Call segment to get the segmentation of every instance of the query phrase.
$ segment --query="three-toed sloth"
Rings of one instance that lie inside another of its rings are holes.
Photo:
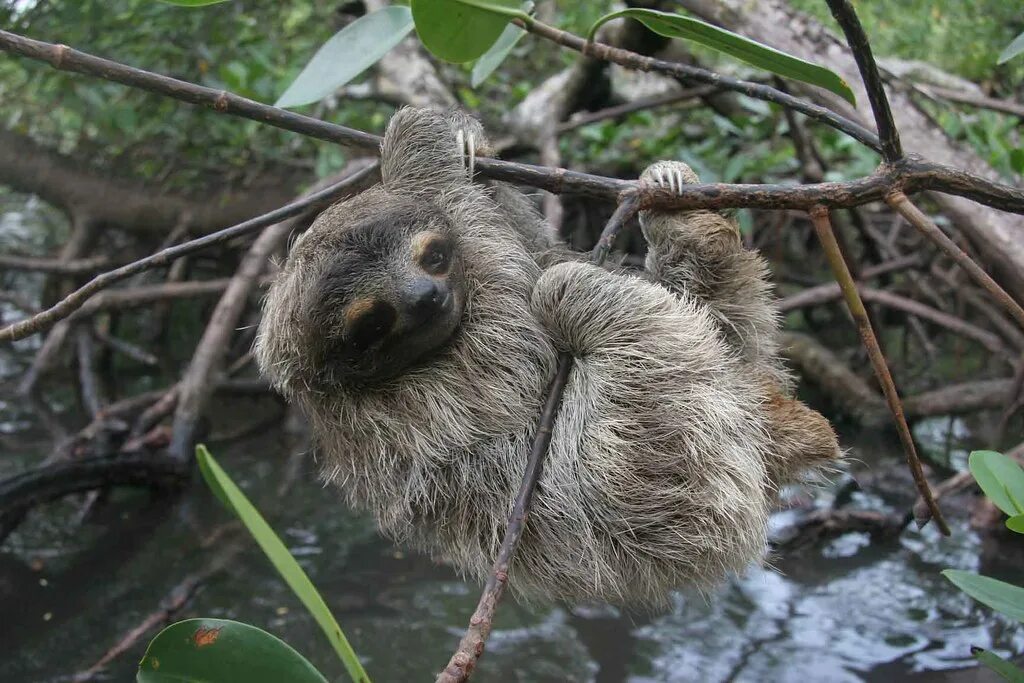
[[[643,274],[597,268],[563,248],[528,200],[509,185],[473,183],[466,147],[487,151],[481,128],[466,115],[405,108],[393,116],[383,141],[380,185],[324,211],[295,245],[267,297],[255,349],[262,372],[309,417],[326,478],[341,487],[351,505],[372,512],[384,533],[434,554],[477,578],[486,576],[499,548],[560,350],[575,356],[528,521],[509,573],[511,587],[525,597],[634,604],[663,602],[673,588],[706,588],[764,558],[767,520],[780,486],[835,463],[841,454],[828,421],[793,398],[789,379],[778,358],[777,321],[763,259],[743,247],[735,224],[715,212],[648,210],[639,216],[650,249]],[[687,165],[661,161],[646,170],[641,180],[671,188],[698,180]]]

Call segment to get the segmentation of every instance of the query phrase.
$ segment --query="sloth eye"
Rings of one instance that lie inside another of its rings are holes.
[[[421,266],[428,272],[434,274],[443,274],[448,268],[451,255],[451,245],[445,240],[433,240],[426,245],[422,251],[419,260]]]
[[[366,305],[358,306],[356,311],[350,311],[347,316],[348,322],[345,333],[345,339],[351,347],[357,350],[366,350],[376,342],[388,335],[394,326],[397,316],[392,306],[379,300]]]

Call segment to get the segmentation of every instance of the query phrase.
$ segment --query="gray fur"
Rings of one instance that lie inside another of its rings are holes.
[[[319,446],[325,478],[339,486],[352,506],[372,512],[385,533],[449,561],[478,579],[486,576],[497,553],[559,349],[576,356],[526,530],[510,570],[510,586],[526,598],[661,603],[674,587],[706,588],[764,558],[767,519],[779,485],[837,457],[835,438],[826,420],[792,399],[776,353],[777,324],[760,261],[733,242],[707,249],[685,213],[645,213],[642,221],[653,250],[648,264],[657,282],[580,263],[564,251],[530,205],[510,187],[475,185],[467,175],[455,134],[459,129],[483,141],[478,125],[463,116],[404,108],[394,116],[383,141],[382,186],[325,211],[289,256],[267,298],[255,350],[263,373],[308,416]],[[466,297],[461,323],[447,344],[398,376],[370,387],[327,381],[308,349],[324,331],[310,328],[301,303],[334,256],[341,234],[392,205],[411,201],[423,205],[425,217],[440,210],[458,238]],[[707,256],[735,265],[715,280],[699,260]],[[696,223],[715,232],[728,223],[714,213]]]

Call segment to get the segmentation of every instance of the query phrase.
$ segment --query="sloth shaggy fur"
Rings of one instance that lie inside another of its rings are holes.
[[[780,485],[835,464],[840,452],[828,421],[792,398],[790,382],[778,359],[777,322],[763,260],[743,248],[734,224],[714,212],[643,212],[640,218],[650,249],[645,273],[616,272],[589,265],[562,247],[529,202],[509,185],[472,183],[457,138],[470,134],[484,148],[482,130],[468,116],[406,108],[394,115],[382,144],[382,185],[326,210],[291,251],[267,297],[255,349],[263,373],[309,418],[326,480],[340,487],[351,506],[372,512],[384,533],[447,561],[476,578],[485,578],[498,551],[559,351],[567,350],[575,357],[528,522],[510,570],[510,586],[524,598],[639,604],[662,603],[673,588],[706,588],[764,559],[768,516]],[[348,382],[330,368],[330,355],[322,352],[330,334],[313,317],[323,278],[354,226],[392,215],[403,222],[443,223],[461,258],[465,303],[459,325],[447,342],[397,376],[375,384]],[[683,163],[659,162],[643,174],[646,183],[697,182]]]

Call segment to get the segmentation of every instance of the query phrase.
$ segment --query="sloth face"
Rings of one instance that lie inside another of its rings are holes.
[[[392,378],[430,357],[452,338],[461,320],[465,299],[462,264],[456,240],[445,217],[420,207],[415,212],[393,211],[360,223],[346,230],[335,247],[337,252],[325,264],[316,285],[306,294],[308,327],[317,356],[314,360],[323,379],[330,383],[368,385]]]

